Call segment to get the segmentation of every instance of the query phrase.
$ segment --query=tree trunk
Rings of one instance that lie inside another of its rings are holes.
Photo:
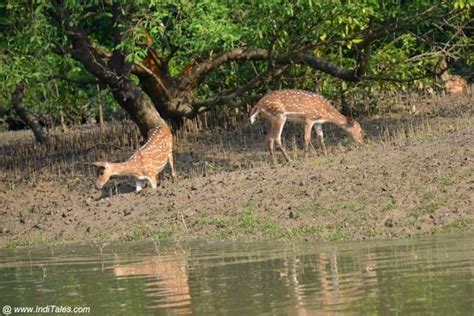
[[[130,77],[131,64],[125,61],[125,54],[120,51],[114,51],[109,60],[103,60],[89,42],[82,28],[75,28],[72,43],[73,48],[71,52],[72,57],[81,62],[88,71],[109,87],[114,98],[123,109],[129,114],[131,118],[138,126],[143,137],[147,138],[149,131],[158,126],[168,127],[166,123],[160,116],[158,112],[153,105],[143,94],[140,88],[134,83]]]
[[[191,102],[194,96],[193,91],[184,91],[179,90],[179,79],[170,76],[167,62],[161,59],[153,48],[150,46],[147,57],[142,62],[143,67],[136,66],[132,67],[132,71],[139,79],[141,88],[150,98],[161,117],[166,118],[171,124],[174,129],[180,128],[184,122],[185,118],[193,116]]]
[[[167,127],[166,123],[160,116],[153,104],[147,99],[143,95],[140,89],[129,79],[123,79],[117,88],[114,83],[109,84],[115,99],[128,113],[133,121],[137,124],[143,137],[146,138],[150,130],[158,126]]]
[[[191,107],[188,105],[186,111],[178,111],[175,106],[178,102],[178,98],[168,99],[153,79],[146,76],[139,76],[140,84],[142,91],[146,93],[150,98],[155,108],[158,112],[160,116],[166,118],[171,124],[174,130],[180,128],[184,121],[186,113],[190,112]],[[175,87],[170,87],[170,92],[175,92]]]
[[[42,144],[46,143],[48,141],[48,137],[39,123],[34,116],[30,113],[28,111],[23,103],[23,97],[25,89],[25,82],[21,81],[17,86],[12,94],[11,100],[13,108],[17,114],[32,130],[34,134],[36,141]]]

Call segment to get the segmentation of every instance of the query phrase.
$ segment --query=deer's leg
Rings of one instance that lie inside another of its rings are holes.
[[[174,162],[172,153],[170,153],[169,156],[168,160],[171,170],[171,171],[172,180],[173,184],[176,178],[176,174],[174,166]]]
[[[326,147],[324,141],[324,137],[323,133],[322,126],[321,124],[316,124],[315,127],[317,135],[318,140],[322,149],[324,155],[327,155],[327,152]]]
[[[311,135],[312,129],[314,122],[308,121],[306,121],[304,127],[304,154],[306,158],[308,152],[308,148],[311,143]]]
[[[152,188],[152,189],[156,189],[157,187],[157,179],[155,175],[148,175],[146,178],[150,184]]]
[[[272,126],[270,131],[269,132],[266,137],[266,141],[268,149],[272,159],[273,163],[276,164],[276,162],[274,154],[274,139],[272,134],[273,126]]]
[[[287,162],[291,162],[285,150],[282,145],[281,139],[281,135],[284,125],[286,121],[286,118],[280,118],[272,123],[272,130],[274,127],[275,136],[274,138],[276,143],[284,157]]]
[[[150,181],[151,187],[152,189],[156,189],[157,186],[156,177],[155,175],[151,175],[148,180],[149,183]]]

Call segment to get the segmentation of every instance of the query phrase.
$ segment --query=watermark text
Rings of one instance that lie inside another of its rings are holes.
[[[86,314],[91,312],[91,308],[87,306],[67,306],[48,304],[50,305],[39,306],[41,305],[31,306],[16,306],[4,305],[1,312],[5,315],[25,314],[32,313],[39,313],[52,314],[57,313]]]

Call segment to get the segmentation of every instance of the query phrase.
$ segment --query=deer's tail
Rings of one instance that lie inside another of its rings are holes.
[[[250,122],[253,124],[254,123],[256,118],[260,112],[260,109],[257,104],[251,111],[250,114]]]

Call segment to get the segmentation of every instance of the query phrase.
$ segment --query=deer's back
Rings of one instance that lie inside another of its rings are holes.
[[[142,163],[153,164],[162,164],[163,161],[168,159],[169,155],[172,150],[172,134],[168,128],[158,127],[151,131],[148,139],[145,144],[132,155],[129,160],[130,162],[135,161]]]
[[[467,81],[463,78],[459,76],[453,75],[455,76],[450,76],[446,82],[445,85],[447,92],[451,94],[462,93],[467,91]]]
[[[315,93],[303,90],[297,90],[285,89],[287,90],[282,90],[270,92],[259,101],[259,106],[272,115],[276,116],[283,114],[289,118],[298,120],[310,119],[317,120],[339,115],[339,112],[331,105],[327,99],[320,95]]]

